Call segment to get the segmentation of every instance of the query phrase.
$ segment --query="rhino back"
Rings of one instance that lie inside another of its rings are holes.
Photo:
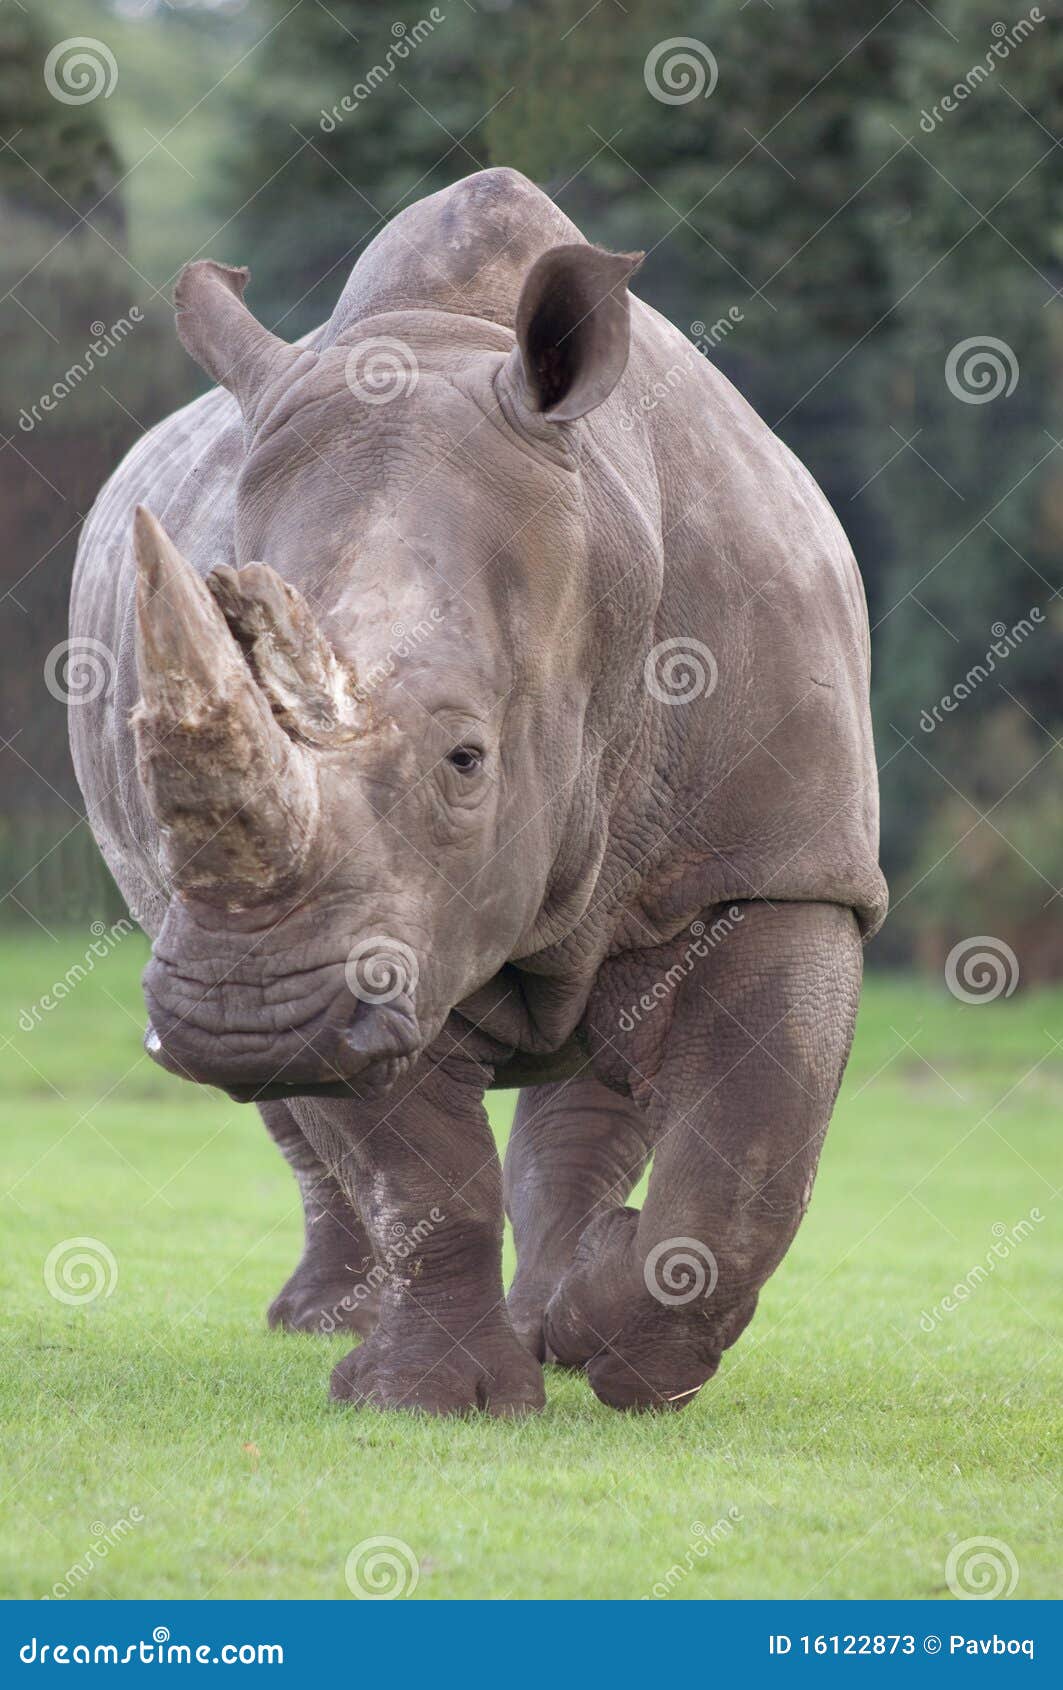
[[[581,232],[538,187],[514,169],[496,168],[476,173],[404,209],[381,230],[357,261],[321,339],[327,346],[368,316],[420,306],[483,319],[512,328],[522,283],[535,259],[554,246],[585,241]]]
[[[652,458],[663,562],[661,594],[646,653],[664,649],[645,672],[659,674],[671,651],[700,661],[709,683],[686,703],[664,703],[651,712],[630,772],[628,804],[661,833],[659,873],[646,861],[640,908],[665,930],[713,902],[754,897],[832,901],[852,905],[868,933],[884,918],[887,891],[878,866],[878,791],[869,709],[869,635],[862,582],[845,532],[814,479],[718,369],[651,307],[634,302],[632,356],[622,382],[596,422],[602,451],[622,452],[624,433],[643,432]]]

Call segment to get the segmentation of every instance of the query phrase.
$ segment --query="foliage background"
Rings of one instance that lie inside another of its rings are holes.
[[[1063,48],[1058,5],[1044,0],[1034,32],[939,121],[924,119],[1029,9],[1002,10],[998,0],[693,0],[598,0],[442,0],[443,18],[331,133],[321,119],[429,8],[354,0],[50,0],[0,11],[0,296],[5,663],[0,681],[6,807],[0,844],[5,920],[47,922],[105,909],[114,898],[84,827],[66,748],[63,708],[42,683],[46,656],[65,633],[65,605],[79,524],[101,482],[138,434],[203,385],[174,339],[168,294],[181,263],[200,254],[253,265],[252,305],[267,324],[292,339],[327,315],[357,254],[395,209],[485,164],[509,163],[536,179],[594,240],[649,253],[637,289],[687,331],[739,309],[743,320],[711,355],[809,465],[833,501],[861,560],[874,630],[874,706],[883,791],[883,855],[896,909],[872,956],[936,967],[958,937],[989,932],[1017,949],[1024,981],[1063,975],[1063,802],[1059,778],[1061,612],[1063,273],[1058,141]],[[50,46],[75,34],[105,41],[120,73],[112,94],[75,107],[52,99],[41,72]],[[682,35],[709,45],[720,71],[712,96],[669,106],[649,96],[643,64],[655,43]],[[963,403],[945,384],[946,358],[961,340],[1003,340],[1019,369],[1014,391],[985,404]],[[58,408],[27,432],[19,417],[86,349],[93,324],[125,317],[136,304],[145,320]],[[932,734],[919,721],[987,653],[995,625],[1011,626],[1036,606],[1045,622]]]

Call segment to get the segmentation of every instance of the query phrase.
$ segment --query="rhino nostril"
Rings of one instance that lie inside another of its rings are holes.
[[[341,1034],[337,1045],[337,1064],[349,1075],[354,1075],[374,1061],[385,1060],[411,1055],[417,1044],[415,1025],[407,1016],[394,1013],[390,1008],[362,1005],[357,1015]]]

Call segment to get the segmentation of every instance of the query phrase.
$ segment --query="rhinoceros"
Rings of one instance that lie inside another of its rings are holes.
[[[584,1369],[596,1396],[616,1408],[678,1408],[691,1401],[745,1327],[803,1216],[853,1034],[864,943],[883,918],[865,597],[849,544],[815,481],[700,350],[627,288],[640,259],[593,246],[537,186],[508,168],[482,171],[401,211],[366,248],[326,325],[293,345],[266,329],[243,302],[248,270],[204,260],[186,266],[174,290],[179,339],[218,386],[147,433],[108,481],[84,527],[73,588],[71,639],[113,654],[112,684],[71,711],[73,754],[91,823],[116,882],[153,944],[145,979],[148,1054],[169,1071],[256,1105],[296,1174],[305,1207],[305,1253],[268,1315],[282,1329],[350,1329],[363,1339],[332,1373],[334,1396],[379,1407],[511,1415],[544,1405],[543,1361]],[[503,1171],[483,1103],[488,1087],[520,1087]],[[507,1211],[518,1261],[507,1303],[500,1264]],[[652,1159],[644,1206],[625,1204]]]

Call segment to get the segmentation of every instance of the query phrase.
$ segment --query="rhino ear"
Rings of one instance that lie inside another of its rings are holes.
[[[520,294],[515,323],[517,342],[506,372],[526,407],[551,422],[570,422],[583,416],[607,399],[627,365],[630,337],[628,282],[640,263],[643,254],[616,254],[582,243],[555,247],[542,254],[529,271]]]
[[[226,387],[239,402],[250,434],[261,421],[277,395],[278,384],[285,385],[300,366],[308,368],[317,356],[312,351],[290,345],[267,330],[243,304],[243,294],[250,271],[206,260],[189,263],[180,274],[174,292],[177,333],[187,351],[214,381]]]

